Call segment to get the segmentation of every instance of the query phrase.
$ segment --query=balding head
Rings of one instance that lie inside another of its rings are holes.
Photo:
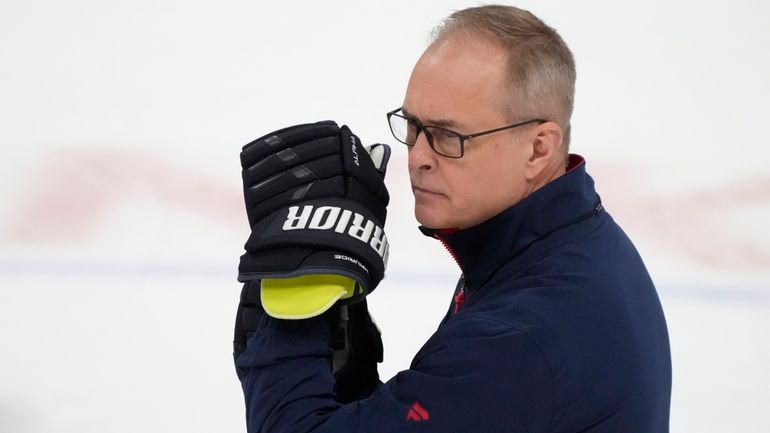
[[[428,52],[448,39],[471,39],[482,38],[500,46],[507,54],[506,91],[500,96],[504,109],[510,110],[511,116],[521,118],[541,118],[553,121],[560,125],[563,131],[563,151],[567,152],[570,139],[570,121],[573,109],[576,73],[574,59],[570,50],[556,31],[529,12],[512,6],[489,5],[461,10],[450,15],[434,32],[434,42]]]

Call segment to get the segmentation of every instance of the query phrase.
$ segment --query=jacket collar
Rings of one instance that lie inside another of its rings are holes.
[[[479,225],[462,230],[452,229],[431,229],[420,225],[420,230],[426,235],[441,240],[455,259],[463,272],[466,284],[470,287],[480,287],[503,265],[523,252],[533,244],[560,229],[586,219],[602,210],[601,201],[594,188],[594,181],[585,171],[585,160],[581,155],[570,154],[567,172],[563,175],[542,187],[504,211]]]

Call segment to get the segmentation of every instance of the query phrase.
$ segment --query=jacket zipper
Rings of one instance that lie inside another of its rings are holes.
[[[455,295],[454,300],[454,314],[458,314],[462,306],[466,299],[465,286],[464,280],[463,282],[458,293]]]
[[[445,248],[461,270],[462,271],[463,269],[454,251],[440,234],[436,233],[435,238],[439,240]]]
[[[458,314],[460,310],[467,297],[465,289],[464,273],[461,277],[461,286],[459,291],[454,297],[454,314]],[[452,258],[454,259],[461,271],[464,271],[454,251],[440,234],[436,233],[434,238],[438,239],[449,253]]]

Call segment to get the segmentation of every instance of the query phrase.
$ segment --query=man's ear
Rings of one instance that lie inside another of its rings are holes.
[[[562,162],[564,158],[562,147],[563,141],[563,131],[560,125],[555,122],[549,121],[533,127],[527,138],[530,152],[525,171],[525,176],[527,180],[533,180],[539,177],[543,171],[553,166]]]

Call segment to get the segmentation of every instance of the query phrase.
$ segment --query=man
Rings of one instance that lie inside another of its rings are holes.
[[[388,197],[381,183],[388,149],[375,145],[369,159],[352,132],[329,121],[287,128],[257,139],[242,152],[247,206],[253,230],[241,262],[240,279],[246,281],[236,324],[235,361],[246,398],[249,432],[668,432],[671,378],[670,353],[664,316],[654,287],[635,248],[602,206],[582,157],[567,153],[575,78],[573,55],[555,31],[527,12],[513,7],[487,6],[458,11],[448,18],[414,68],[402,107],[387,114],[394,137],[409,147],[409,173],[415,200],[415,214],[423,232],[444,242],[463,272],[447,315],[407,369],[385,383],[378,381],[375,364],[381,359],[381,342],[362,299],[382,278],[388,247],[381,229]],[[340,187],[322,186],[338,178]],[[328,152],[309,152],[328,145]]]

